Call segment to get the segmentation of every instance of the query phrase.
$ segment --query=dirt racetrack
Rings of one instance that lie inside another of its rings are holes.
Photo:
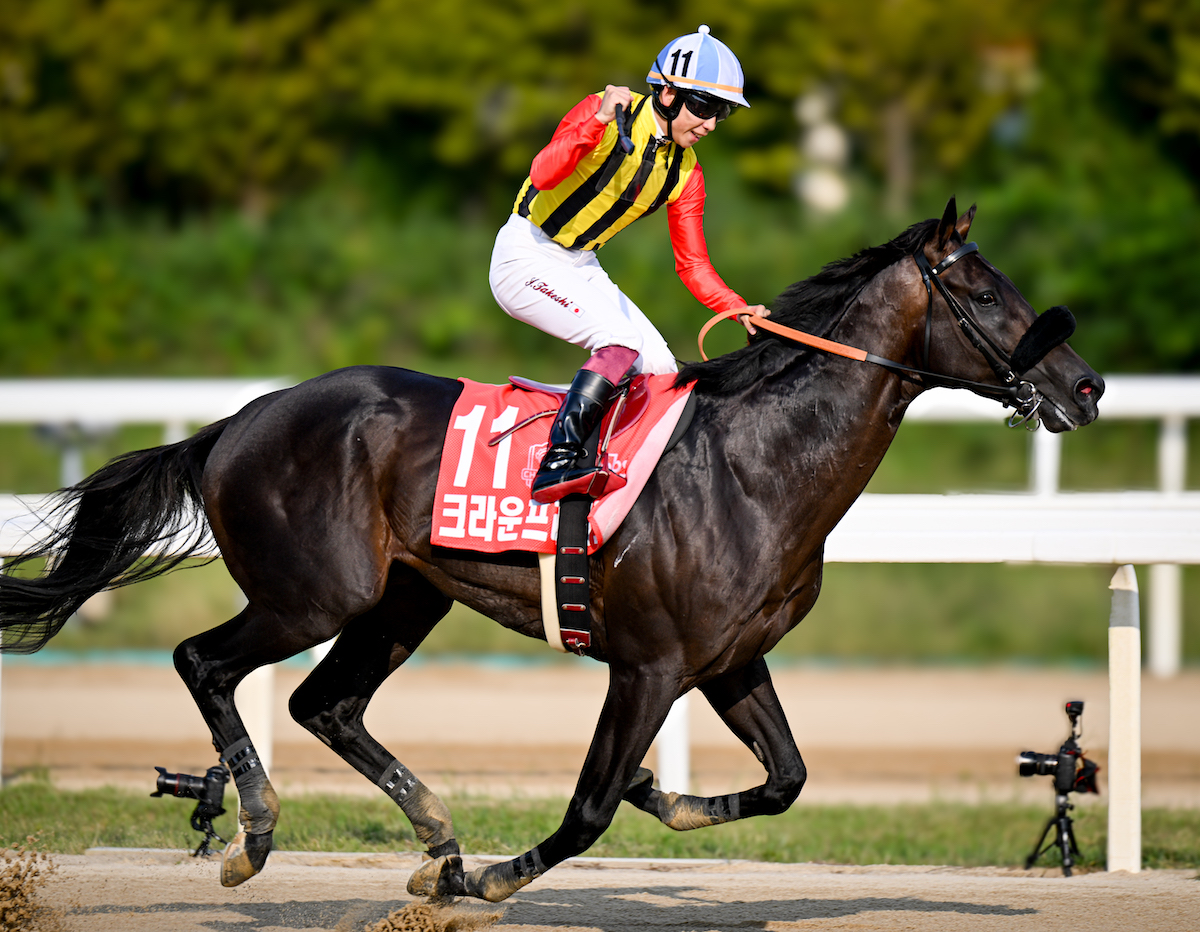
[[[930,932],[958,929],[1054,932],[1183,932],[1200,928],[1200,884],[1193,870],[1087,874],[1067,879],[1012,870],[911,867],[846,867],[706,861],[606,861],[581,859],[562,865],[510,898],[495,929],[504,932],[736,932],[740,930],[906,930]],[[166,853],[102,852],[61,858],[57,878],[45,889],[46,901],[60,911],[62,927],[69,932],[176,932],[321,930],[358,932],[410,901],[402,888],[417,856],[330,856],[275,853],[263,874],[231,891],[218,886],[216,863],[198,863]]]
[[[583,858],[555,869],[509,900],[499,930],[723,932],[738,930],[1138,930],[1200,930],[1200,883],[1194,870],[1084,875],[1072,878],[1000,868],[850,867],[722,862],[612,862]],[[1045,780],[1016,778],[1012,755],[1025,748],[1052,753],[1066,735],[1065,699],[1085,699],[1085,748],[1102,763],[1107,742],[1107,683],[1103,672],[996,669],[843,669],[780,667],[774,680],[811,773],[798,805],[826,802],[892,802],[950,798],[1051,800]],[[429,663],[403,670],[386,685],[366,717],[374,733],[437,791],[530,795],[570,794],[606,689],[606,670],[595,663],[506,669]],[[264,873],[232,891],[218,885],[216,864],[191,861],[172,852],[101,851],[57,858],[61,869],[44,891],[66,930],[141,932],[332,930],[358,932],[409,901],[403,888],[418,856],[273,853]],[[204,725],[172,668],[131,665],[63,666],[5,661],[3,672],[4,772],[9,780],[42,766],[60,786],[117,784],[150,789],[155,764],[199,774],[216,761]],[[1200,671],[1190,671],[1170,681],[1145,680],[1143,693],[1144,799],[1148,805],[1200,806]],[[273,780],[284,795],[311,790],[366,794],[377,791],[288,718],[286,701],[305,671],[282,666],[275,678]],[[744,788],[761,781],[761,769],[699,698],[691,703],[693,789],[708,794]]]

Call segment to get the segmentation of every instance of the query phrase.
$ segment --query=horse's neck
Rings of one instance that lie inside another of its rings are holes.
[[[806,466],[815,484],[815,495],[840,506],[843,512],[863,490],[892,441],[909,400],[894,377],[875,365],[825,357],[819,362],[801,390],[780,401],[787,414],[773,424],[774,440]]]
[[[892,441],[905,411],[917,391],[880,366],[833,356],[819,356],[795,367],[795,382],[789,385],[787,378],[752,402],[764,408],[760,420],[770,435],[768,443],[781,454],[775,462],[786,471],[796,494],[788,506],[795,509],[798,525],[827,534],[866,487]],[[912,325],[899,301],[889,300],[886,286],[864,290],[830,337],[887,358],[903,362],[911,352]]]

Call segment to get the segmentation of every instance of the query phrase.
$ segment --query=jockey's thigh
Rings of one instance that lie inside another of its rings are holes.
[[[489,277],[494,297],[508,315],[593,353],[604,346],[623,345],[640,353],[634,368],[639,372],[668,373],[676,371],[675,359],[663,339],[643,312],[610,280],[592,251],[570,250],[557,244],[529,222],[515,213],[497,235]]]
[[[618,308],[626,326],[633,328],[641,337],[639,357],[634,366],[636,372],[650,374],[662,374],[673,373],[678,370],[676,359],[665,340],[644,312],[621,291],[611,280],[600,264],[594,252],[589,252],[590,261],[581,265],[578,269],[586,275],[593,286],[609,296],[612,303]],[[601,345],[630,345],[618,339],[612,339]]]

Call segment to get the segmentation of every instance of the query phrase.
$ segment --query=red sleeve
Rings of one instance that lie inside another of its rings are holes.
[[[677,274],[695,298],[715,313],[746,306],[747,302],[726,285],[711,265],[703,230],[705,191],[701,169],[698,163],[690,176],[680,197],[668,206],[668,221],[675,258]]]
[[[551,190],[569,176],[583,156],[599,144],[609,126],[594,118],[600,107],[601,97],[597,95],[590,95],[565,114],[550,142],[533,160],[530,177],[534,187],[541,191]]]

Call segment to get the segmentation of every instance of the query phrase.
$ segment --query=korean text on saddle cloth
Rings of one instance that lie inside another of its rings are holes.
[[[490,553],[518,550],[543,553],[554,552],[557,533],[558,503],[545,505],[530,500],[531,484],[548,445],[549,430],[560,399],[552,394],[460,379],[464,387],[452,413],[442,452],[433,516],[432,545]],[[607,469],[626,478],[626,485],[594,502],[589,518],[589,552],[594,552],[614,532],[645,485],[682,412],[691,388],[673,389],[674,374],[645,377],[650,401],[640,419],[611,438],[606,457]],[[492,447],[487,442],[540,412],[550,412],[513,432]]]

